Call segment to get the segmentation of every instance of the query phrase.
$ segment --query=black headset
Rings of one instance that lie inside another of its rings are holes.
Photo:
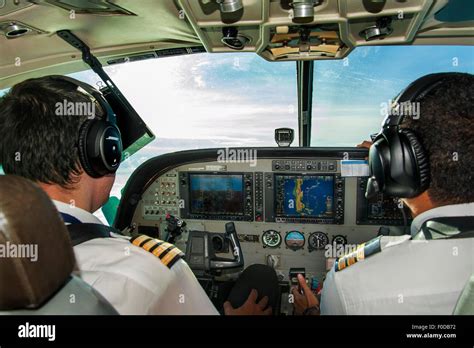
[[[99,118],[94,115],[82,124],[80,128],[78,141],[77,145],[80,162],[85,172],[90,176],[94,178],[102,177],[116,172],[121,162],[123,149],[121,133],[116,124],[116,115],[112,108],[100,91],[87,84],[69,77],[61,76],[65,80],[72,83],[77,86],[77,91],[88,97],[94,104],[102,109],[104,116]]]
[[[430,183],[430,170],[428,157],[420,141],[412,130],[400,127],[405,117],[413,116],[410,107],[419,102],[449,77],[461,73],[437,73],[424,76],[411,83],[395,100],[391,110],[383,121],[382,129],[375,138],[369,152],[369,166],[370,174],[366,190],[366,197],[370,198],[381,192],[400,198],[409,198],[416,197],[427,189]]]

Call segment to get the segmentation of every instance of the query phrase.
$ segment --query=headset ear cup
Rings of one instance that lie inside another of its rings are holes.
[[[101,129],[100,138],[102,142],[100,146],[101,150],[100,165],[103,169],[105,174],[103,175],[115,173],[119,166],[122,158],[122,153],[123,151],[120,131],[117,126],[109,122],[103,122],[103,128]]]
[[[93,168],[89,160],[89,157],[87,151],[87,147],[90,130],[95,120],[87,120],[82,125],[79,132],[78,151],[80,162],[85,172],[90,176],[94,178],[100,177]]]
[[[387,183],[386,176],[386,172],[388,163],[387,158],[387,152],[389,152],[386,139],[383,137],[379,137],[375,139],[369,151],[369,157],[370,181],[367,186],[366,193],[367,198],[373,197],[377,192],[381,192],[384,188]]]
[[[401,129],[400,131],[405,137],[408,141],[409,144],[415,157],[416,162],[418,170],[419,178],[419,194],[425,191],[429,187],[430,181],[430,173],[429,160],[423,147],[418,139],[416,135],[412,130],[406,129]]]

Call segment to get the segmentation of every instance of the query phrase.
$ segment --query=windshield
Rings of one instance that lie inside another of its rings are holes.
[[[106,70],[140,115],[156,135],[155,149],[161,153],[171,152],[179,150],[214,147],[247,146],[275,146],[274,129],[280,127],[297,128],[296,66],[290,62],[280,64],[270,63],[252,53],[238,53],[236,54],[198,54],[170,57],[106,67]],[[70,75],[95,85],[99,79],[92,71]]]
[[[206,148],[219,148],[245,146],[276,146],[274,139],[274,129],[282,127],[295,128],[295,140],[298,136],[297,129],[298,125],[296,68],[294,62],[276,63],[268,62],[254,54],[248,53],[222,54],[209,54],[205,53],[156,59],[106,67],[106,71],[124,94],[156,136],[156,140],[121,164],[112,194],[119,197],[121,189],[132,172],[147,159],[161,154],[183,150]],[[101,86],[98,76],[90,70],[69,75],[96,86]],[[292,146],[299,146],[296,139]]]
[[[311,146],[354,146],[364,140],[369,140],[369,135],[379,131],[390,100],[395,97],[411,82],[424,75],[439,72],[465,72],[474,73],[474,46],[374,46],[372,47],[357,47],[346,59],[339,60],[315,61],[314,66],[312,128]]]

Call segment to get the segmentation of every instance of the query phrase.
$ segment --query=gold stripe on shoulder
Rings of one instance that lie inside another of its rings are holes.
[[[172,249],[162,258],[162,262],[166,265],[171,262],[174,258],[176,256],[180,254],[182,254],[181,250],[175,247],[172,248],[174,249]]]
[[[146,235],[138,235],[129,240],[134,245],[143,249],[157,257],[163,264],[169,268],[171,268],[180,258],[184,257],[184,253],[179,249],[172,244],[165,242],[161,240],[150,237]]]
[[[140,246],[141,243],[147,239],[151,239],[152,238],[146,235],[137,235],[139,236],[134,237],[131,239],[130,240],[131,243],[137,246]]]
[[[152,252],[155,256],[161,259],[161,255],[167,250],[171,247],[169,245],[165,245],[168,243],[161,245]]]
[[[162,261],[167,267],[171,268],[177,261],[183,257],[184,257],[184,253],[179,249],[175,247],[174,247],[170,252],[163,257]]]

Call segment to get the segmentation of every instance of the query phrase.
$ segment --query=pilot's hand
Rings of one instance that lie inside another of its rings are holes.
[[[234,309],[229,301],[224,302],[224,311],[226,315],[272,315],[272,308],[270,307],[266,308],[268,304],[268,297],[266,296],[261,299],[258,303],[256,302],[258,295],[257,290],[253,289],[250,294],[247,300],[241,307]]]
[[[373,144],[372,141],[370,141],[364,140],[363,142],[357,145],[357,147],[362,148],[370,149],[371,145]],[[365,160],[368,160],[368,157],[366,157]]]
[[[305,310],[312,307],[316,307],[319,308],[319,302],[317,298],[307,285],[304,277],[300,274],[298,274],[298,280],[300,287],[304,294],[301,294],[297,287],[293,287],[291,291],[294,297],[294,315],[302,315]]]
[[[357,145],[357,147],[365,148],[370,149],[371,145],[372,145],[372,141],[370,141],[364,140],[363,142]]]

